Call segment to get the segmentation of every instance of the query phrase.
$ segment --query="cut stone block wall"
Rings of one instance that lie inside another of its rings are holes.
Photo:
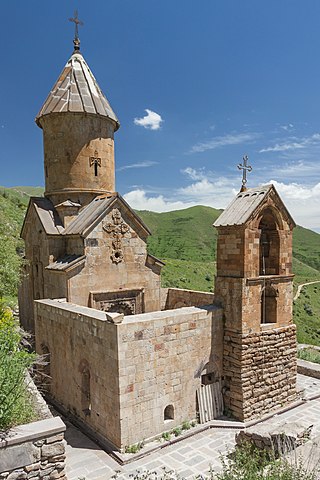
[[[159,434],[196,417],[196,389],[201,385],[201,375],[213,372],[217,378],[222,375],[223,333],[222,310],[214,305],[202,308],[192,307],[134,315],[112,319],[113,314],[54,300],[40,300],[35,302],[36,336],[37,351],[41,351],[41,345],[46,344],[50,352],[51,360],[50,370],[52,378],[51,395],[56,401],[119,449]],[[84,368],[89,369],[90,399],[90,408],[83,409],[83,385],[81,377]],[[164,411],[167,405],[173,405],[174,419],[165,420]],[[123,323],[109,323],[120,319]]]
[[[65,448],[64,433],[66,428],[59,416],[48,419],[20,426],[10,430],[4,439],[0,440],[0,477],[3,480],[30,479],[66,480],[65,465]]]
[[[50,354],[50,372],[51,378],[50,395],[68,411],[86,423],[95,431],[107,437],[114,445],[118,445],[120,441],[120,425],[117,332],[117,327],[113,323],[109,323],[104,312],[55,300],[40,300],[35,302],[35,320],[36,352],[42,353],[43,344],[47,347]],[[89,370],[89,377],[90,393],[86,391],[87,373]]]
[[[223,368],[226,391],[224,398],[226,407],[235,418],[244,421],[263,415],[273,409],[279,408],[296,399],[296,375],[297,371],[296,348],[296,325],[270,329],[270,325],[265,325],[268,330],[257,333],[239,335],[229,330],[225,330],[224,345],[224,363]]]
[[[223,328],[222,311],[213,305],[204,308],[188,307],[168,311],[125,317],[123,323],[119,325],[119,374],[122,448],[170,429],[180,424],[184,421],[196,418],[196,390],[201,386],[201,374],[214,373],[216,377],[221,378],[222,368]],[[174,419],[165,420],[164,411],[169,404],[174,407]]]
[[[176,288],[161,288],[161,310],[175,309],[177,308],[193,306],[199,306],[213,304],[214,300],[214,295],[213,293],[197,291],[193,290],[188,290]]]

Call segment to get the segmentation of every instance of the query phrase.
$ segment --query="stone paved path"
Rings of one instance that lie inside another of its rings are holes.
[[[68,423],[66,436],[67,444],[67,474],[69,480],[77,480],[85,477],[86,480],[108,480],[117,471],[121,471],[118,479],[130,479],[130,474],[138,469],[143,470],[147,469],[160,471],[164,467],[177,471],[182,477],[191,479],[197,475],[207,473],[211,465],[216,472],[220,469],[220,455],[233,447],[236,429],[212,428],[147,456],[141,459],[122,467],[112,458],[73,426]],[[274,417],[266,422],[294,421],[305,420],[314,425],[311,436],[320,435],[320,398],[311,400],[304,404]],[[298,386],[305,389],[305,399],[320,393],[320,380],[309,377],[298,375]]]

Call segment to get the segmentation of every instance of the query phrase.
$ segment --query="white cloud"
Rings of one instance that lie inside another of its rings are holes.
[[[192,153],[196,153],[214,149],[221,147],[232,145],[247,143],[251,142],[258,138],[261,135],[257,133],[241,133],[239,134],[229,134],[222,136],[218,136],[206,142],[196,143],[198,144],[193,145],[190,151]]]
[[[269,183],[273,183],[289,211],[296,223],[310,229],[316,230],[320,231],[320,217],[319,213],[320,195],[320,183],[312,185],[304,185],[297,183],[289,183],[279,182],[271,179]]]
[[[287,180],[289,177],[291,180],[296,179],[301,182],[301,179],[305,179],[307,181],[311,177],[320,176],[320,163],[318,160],[312,161],[299,160],[295,162],[287,162],[279,166],[279,164],[268,167],[269,173],[277,178]]]
[[[140,162],[138,163],[125,165],[118,168],[116,169],[119,171],[128,170],[126,169],[144,168],[150,167],[157,164],[158,164],[158,162],[150,161],[146,161],[144,162]]]
[[[162,116],[157,113],[149,109],[145,109],[145,111],[148,114],[141,118],[135,118],[134,120],[134,124],[141,126],[142,126],[147,129],[156,130],[160,129],[161,125],[163,121]]]
[[[183,209],[195,205],[191,202],[186,202],[179,200],[175,200],[165,199],[163,195],[153,196],[148,197],[145,191],[141,189],[137,189],[127,193],[123,196],[132,208],[140,210],[148,210],[158,212],[164,212]]]
[[[288,150],[292,150],[301,149],[310,146],[315,145],[319,145],[320,141],[320,134],[318,133],[313,134],[313,135],[299,139],[292,137],[288,139],[285,143],[277,143],[276,145],[264,148],[258,151],[260,153],[271,152],[283,152]]]
[[[191,167],[188,167],[180,171],[186,175],[193,180],[201,180],[205,178],[207,178],[208,174],[206,173],[205,172],[203,168],[201,169],[195,169]]]
[[[294,127],[295,126],[291,123],[287,124],[289,125],[280,125],[280,128],[286,131],[289,131],[293,129]]]

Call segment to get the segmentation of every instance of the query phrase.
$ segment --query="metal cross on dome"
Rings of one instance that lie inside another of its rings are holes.
[[[252,166],[247,164],[248,160],[248,156],[244,154],[243,159],[243,164],[239,164],[238,167],[238,169],[243,171],[242,174],[243,174],[242,179],[242,184],[241,191],[247,190],[246,189],[247,177],[247,172],[251,172],[252,170]]]
[[[69,21],[75,23],[75,36],[73,41],[75,50],[80,50],[80,42],[78,30],[78,25],[83,26],[84,24],[78,17],[78,12],[76,9],[74,12],[74,18],[69,18]]]

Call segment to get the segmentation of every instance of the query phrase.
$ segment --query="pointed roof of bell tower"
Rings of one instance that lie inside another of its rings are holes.
[[[100,88],[95,78],[80,51],[80,41],[76,31],[76,36],[74,40],[74,51],[71,57],[66,64],[62,72],[53,87],[35,119],[38,126],[42,128],[41,124],[39,121],[42,116],[54,113],[65,112],[94,114],[111,119],[115,124],[115,131],[119,128],[120,124],[107,99]]]

